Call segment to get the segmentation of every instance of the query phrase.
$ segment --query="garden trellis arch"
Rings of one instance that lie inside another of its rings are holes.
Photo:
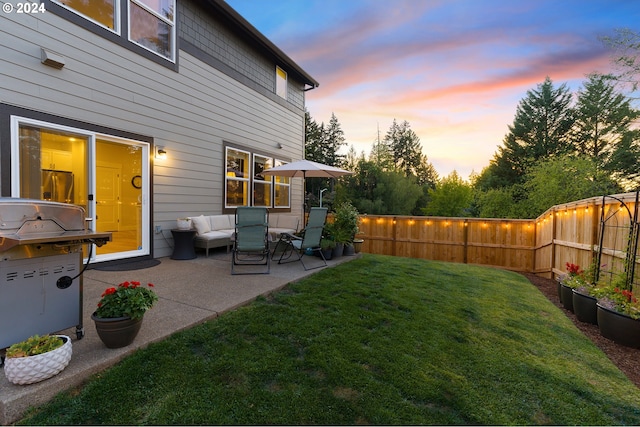
[[[596,253],[595,271],[594,278],[596,282],[602,280],[611,283],[615,275],[623,275],[625,289],[634,290],[636,265],[640,225],[638,221],[638,206],[640,190],[635,192],[635,202],[633,210],[622,200],[615,196],[609,195],[603,196],[600,223],[599,243]],[[612,199],[619,202],[617,209],[612,208],[616,205],[611,204],[607,205],[607,199]],[[618,244],[618,239],[627,239],[626,244]],[[606,255],[608,262],[603,262]],[[629,219],[627,223],[622,219]],[[623,250],[614,248],[625,248]]]

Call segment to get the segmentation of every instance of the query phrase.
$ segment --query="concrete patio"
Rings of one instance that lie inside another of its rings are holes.
[[[253,301],[256,297],[276,291],[291,283],[322,270],[318,269],[305,271],[300,262],[280,265],[272,261],[270,275],[231,275],[231,256],[222,249],[210,253],[207,259],[202,252],[193,260],[173,260],[169,258],[160,258],[161,263],[153,267],[129,271],[110,271],[88,270],[84,273],[83,322],[85,337],[80,340],[76,339],[75,327],[60,332],[72,338],[73,354],[70,364],[58,375],[36,384],[21,386],[10,384],[4,375],[0,375],[0,424],[5,425],[13,423],[20,419],[29,407],[43,404],[60,392],[80,385],[92,375],[113,365],[138,349],[165,338],[178,331],[186,329]],[[99,339],[90,316],[105,289],[128,280],[153,283],[159,300],[155,307],[146,313],[140,332],[133,344],[121,349],[108,349]],[[328,261],[329,267],[352,260],[356,257],[343,256],[335,260]],[[321,261],[312,257],[305,257],[314,265]]]

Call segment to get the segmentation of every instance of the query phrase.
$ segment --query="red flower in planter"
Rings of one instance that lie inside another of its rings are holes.
[[[566,264],[566,268],[569,275],[573,276],[582,274],[584,272],[580,269],[579,265],[567,262]]]
[[[158,297],[152,289],[153,284],[149,283],[146,287],[142,287],[140,281],[125,281],[116,288],[112,287],[105,290],[98,303],[95,315],[99,318],[108,318],[129,317],[133,319],[141,319],[145,312],[153,306],[158,299]]]

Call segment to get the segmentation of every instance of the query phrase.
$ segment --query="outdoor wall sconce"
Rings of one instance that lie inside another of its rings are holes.
[[[159,159],[163,160],[166,159],[166,155],[167,153],[164,147],[160,146],[156,148],[156,158]]]
[[[279,141],[276,145],[276,146],[278,149],[282,149],[283,147],[283,146]]]

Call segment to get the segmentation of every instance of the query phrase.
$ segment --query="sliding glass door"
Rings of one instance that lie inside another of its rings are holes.
[[[112,241],[92,251],[92,260],[103,261],[150,254],[149,223],[149,147],[147,143],[109,136],[69,127],[17,117],[12,117],[12,196],[48,200],[79,205],[84,208],[90,221],[89,228],[98,231],[112,232]]]

